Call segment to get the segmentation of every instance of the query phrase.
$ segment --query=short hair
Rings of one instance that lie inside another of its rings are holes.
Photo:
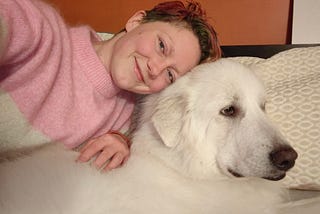
[[[200,63],[210,61],[214,61],[220,58],[222,53],[218,39],[217,34],[213,27],[209,24],[205,10],[201,7],[200,3],[192,1],[188,1],[186,5],[180,1],[169,1],[160,3],[150,10],[146,10],[146,15],[142,18],[142,23],[152,22],[159,21],[166,22],[178,25],[190,30],[195,34],[198,39],[200,47],[201,52]]]

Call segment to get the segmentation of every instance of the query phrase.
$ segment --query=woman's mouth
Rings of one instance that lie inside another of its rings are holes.
[[[135,63],[134,71],[139,81],[143,82],[144,84],[145,82],[143,76],[141,72],[141,70],[137,61],[136,57],[134,57]]]

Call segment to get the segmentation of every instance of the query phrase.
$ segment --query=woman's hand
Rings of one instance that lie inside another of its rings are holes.
[[[93,165],[100,170],[103,166],[103,170],[106,171],[114,169],[121,166],[128,160],[130,153],[128,142],[127,138],[121,134],[113,131],[91,140],[87,142],[87,144],[80,150],[80,154],[77,161],[82,162],[86,162],[90,160],[95,156],[97,158],[93,161]]]

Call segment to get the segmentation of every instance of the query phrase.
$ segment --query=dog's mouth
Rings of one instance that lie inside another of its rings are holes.
[[[283,179],[286,175],[285,171],[284,173],[283,171],[281,174],[273,176],[261,177],[264,179],[275,181],[277,181]],[[234,176],[235,177],[246,177],[241,174],[229,168],[228,167],[228,172]]]
[[[228,167],[228,172],[234,176],[237,177],[244,177],[242,174],[238,173],[233,170],[229,168]]]
[[[263,177],[263,178],[268,180],[277,181],[283,179],[286,175],[286,173],[282,173],[280,174],[275,176],[269,177]]]

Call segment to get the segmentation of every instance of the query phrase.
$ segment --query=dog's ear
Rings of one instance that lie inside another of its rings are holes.
[[[178,136],[181,132],[182,127],[183,123],[183,119],[186,111],[186,106],[187,104],[183,96],[179,96],[177,97],[172,97],[165,99],[160,100],[152,116],[151,120],[157,132],[166,146],[170,147],[174,147],[178,142],[179,137]]]

